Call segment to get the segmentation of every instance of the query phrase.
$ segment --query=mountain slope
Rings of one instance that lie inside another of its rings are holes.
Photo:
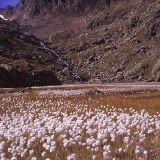
[[[74,31],[57,33],[45,38],[49,40],[57,50],[59,52],[64,55],[69,59],[71,64],[76,67],[78,73],[80,69],[80,73],[86,77],[90,83],[117,82],[149,81],[160,81],[160,13],[160,0],[155,0],[151,1],[140,1],[131,7],[127,7],[125,10],[121,10],[117,13],[111,14],[105,19],[101,21],[101,26],[90,29],[92,30],[87,29],[83,31]]]
[[[17,24],[13,22],[5,21],[1,18],[0,19],[0,87],[24,87],[28,86],[47,85],[57,85],[62,83],[56,78],[55,74],[56,70],[52,70],[48,68],[53,62],[57,68],[58,69],[60,65],[56,64],[56,60],[51,54],[44,51],[41,48],[39,39],[32,35],[28,33],[23,31]]]

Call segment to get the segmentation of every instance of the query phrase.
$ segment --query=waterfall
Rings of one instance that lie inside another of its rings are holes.
[[[68,61],[63,60],[59,55],[60,54],[57,54],[54,50],[50,48],[42,42],[40,42],[42,48],[47,51],[52,53],[59,61],[61,61],[64,67],[68,72],[72,74],[73,78],[77,80],[77,81],[82,83],[84,81],[82,79],[77,73],[73,72],[73,70],[69,65],[67,62]]]

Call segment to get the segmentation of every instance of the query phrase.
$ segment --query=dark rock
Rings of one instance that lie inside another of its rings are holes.
[[[56,73],[57,75],[58,70],[62,71],[63,65],[59,62],[57,62],[57,58],[54,57],[53,53],[45,51],[42,47],[40,43],[40,40],[33,35],[21,29],[17,23],[13,23],[9,21],[5,21],[2,19],[0,19],[0,87],[22,87],[33,86],[56,85],[60,85],[61,83],[58,79]],[[54,64],[54,67],[50,68],[49,66]],[[71,75],[69,79],[72,79]],[[69,78],[68,76],[66,79]]]
[[[155,24],[151,26],[150,31],[150,35],[152,36],[156,36],[157,32],[159,26],[156,24]]]
[[[54,74],[54,73],[50,71],[46,71],[42,70],[43,71],[39,71],[35,72],[33,77],[34,81],[34,85],[38,86],[42,86],[47,85],[45,86],[50,85],[60,85],[61,83]]]
[[[81,43],[77,49],[78,53],[79,52],[83,51],[87,49],[88,43]]]
[[[94,41],[92,41],[92,45],[99,45],[105,43],[105,40],[103,39],[99,39],[101,38],[98,39]]]
[[[97,89],[93,88],[89,89],[86,93],[86,95],[92,96],[95,95],[103,95],[105,94],[101,91]]]
[[[95,56],[96,55],[91,55],[88,60],[89,62],[93,62],[96,61]]]
[[[134,16],[136,17],[132,18],[131,25],[130,27],[132,28],[133,27],[137,27],[138,26],[139,18],[140,17]]]

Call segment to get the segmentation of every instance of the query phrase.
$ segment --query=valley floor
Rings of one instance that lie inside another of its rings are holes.
[[[39,88],[48,89],[46,88],[55,89],[84,89],[95,88],[99,90],[104,92],[105,93],[112,93],[131,92],[135,93],[140,92],[154,91],[160,91],[160,83],[158,82],[142,82],[140,83],[115,83],[99,84],[70,84],[57,86],[53,86],[37,87],[32,87],[32,89],[41,89]]]

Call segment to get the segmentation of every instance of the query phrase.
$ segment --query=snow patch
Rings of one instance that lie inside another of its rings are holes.
[[[3,15],[0,15],[0,19],[1,18],[6,21],[9,19],[5,19]]]

